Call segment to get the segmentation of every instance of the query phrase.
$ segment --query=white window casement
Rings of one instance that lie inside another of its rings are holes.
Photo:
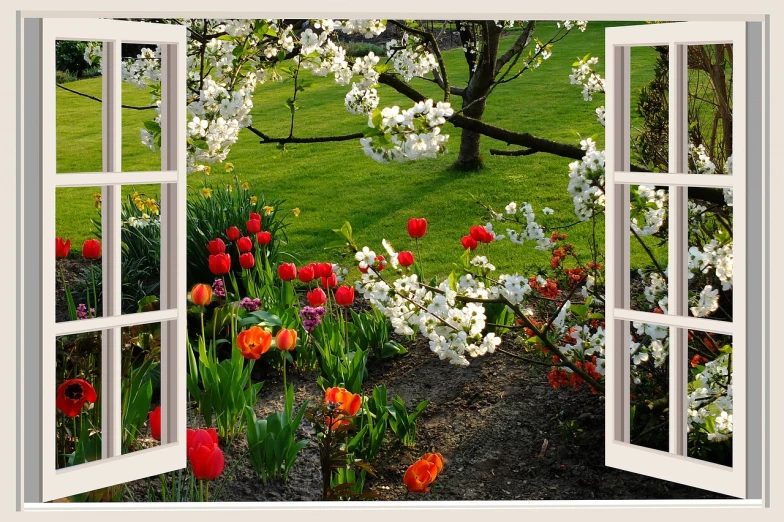
[[[25,211],[24,259],[28,262],[25,272],[24,337],[25,398],[25,502],[43,502],[185,467],[186,453],[185,381],[186,359],[185,207],[186,203],[185,108],[185,61],[186,29],[180,26],[97,19],[34,18],[25,20]],[[58,187],[101,187],[102,203],[102,309],[98,317],[75,321],[55,322],[55,202]],[[56,163],[55,42],[65,40],[102,42],[103,101],[102,172],[58,173]],[[56,398],[56,339],[61,336],[87,332],[100,332],[100,413],[101,448],[98,460],[56,470],[55,440]],[[155,172],[122,172],[121,125],[121,43],[157,43],[161,50],[161,169]],[[154,184],[161,186],[161,261],[160,310],[130,314],[121,313],[121,192],[123,185]],[[122,432],[121,369],[122,328],[153,323],[161,323],[161,445],[123,455],[121,449]]]
[[[606,465],[741,498],[761,498],[761,448],[763,444],[760,377],[762,373],[764,323],[761,301],[756,295],[763,291],[764,267],[763,218],[765,214],[762,179],[762,45],[760,24],[741,22],[683,22],[606,29],[606,103],[608,114],[606,132],[606,315],[607,319],[606,356]],[[688,299],[688,200],[690,187],[733,189],[733,296],[731,321],[690,317]],[[688,45],[732,44],[732,152],[734,159],[732,175],[688,174]],[[733,391],[732,466],[718,465],[687,456],[688,400],[687,379],[689,365],[687,333],[693,331],[732,336],[731,382]],[[637,46],[669,46],[669,150],[668,173],[631,172],[630,164],[630,117],[631,49]],[[630,301],[630,186],[643,184],[663,187],[669,190],[668,227],[668,314],[651,313],[632,309]],[[631,322],[659,325],[669,328],[668,452],[634,445],[630,437],[630,375]]]

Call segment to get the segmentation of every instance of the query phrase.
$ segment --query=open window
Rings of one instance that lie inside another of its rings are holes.
[[[43,502],[185,467],[186,453],[185,378],[186,344],[185,213],[186,197],[185,114],[185,27],[98,19],[43,19],[25,19],[25,140],[26,158],[24,175],[25,211],[24,258],[28,264],[25,271],[24,331],[25,335],[25,502]],[[102,161],[86,172],[58,162],[55,46],[70,41],[86,42],[96,51],[100,85],[93,108],[100,112],[101,132],[81,137],[81,147],[100,149]],[[99,239],[85,256],[95,260],[89,269],[97,274],[91,301],[78,317],[56,318],[57,265],[55,245],[58,193],[80,187],[92,187],[101,206]],[[124,186],[152,185],[160,196],[160,282],[156,304],[130,312],[123,306],[122,257],[126,248],[120,231],[129,224],[121,212]],[[145,170],[123,168],[122,106],[123,44],[150,44],[151,80],[160,83],[159,128],[150,131],[151,144],[159,149],[155,167]],[[128,433],[141,423],[129,420],[135,388],[124,389],[123,381],[136,370],[126,365],[123,354],[130,342],[142,347],[144,336],[155,337],[156,360],[150,363],[158,365],[161,414],[159,442],[147,448],[127,447]],[[57,366],[65,352],[78,363],[74,375],[65,375]],[[89,412],[77,422],[75,407],[81,411],[86,401]]]
[[[606,465],[742,498],[760,498],[761,399],[759,381],[763,343],[761,301],[750,298],[760,291],[763,277],[761,127],[761,38],[757,24],[738,22],[686,22],[610,28],[606,30],[607,149],[606,154],[606,312],[607,316]],[[664,154],[634,162],[633,137],[634,118],[640,117],[631,110],[632,74],[636,49],[654,46],[662,50],[660,56],[668,55],[669,85],[664,90],[665,117],[659,127]],[[659,243],[658,275],[666,289],[654,313],[634,306],[640,300],[632,280],[632,245],[637,245],[642,225],[635,213],[642,191],[659,193],[666,241]],[[731,287],[730,306],[720,314],[702,313],[721,307],[714,287],[695,288],[692,276],[702,268],[694,257],[702,254],[690,244],[691,231],[706,206],[695,197],[708,191],[719,195],[716,205],[725,210],[705,229],[717,234],[711,248],[724,248],[725,290]],[[722,164],[702,162],[695,138],[702,125],[699,104],[707,101],[697,85],[699,68],[692,61],[713,52],[714,94],[722,98],[703,111],[722,109],[722,117],[711,121],[711,143],[722,142]],[[654,370],[664,374],[665,403],[631,397],[630,382],[651,377]],[[694,439],[701,430],[714,440],[724,439],[730,446],[729,457],[719,463],[692,450]],[[645,338],[660,349],[650,357],[652,371],[637,371],[650,356],[638,351]],[[639,433],[663,425],[668,436],[650,445]],[[635,426],[642,407],[649,418],[647,426]]]

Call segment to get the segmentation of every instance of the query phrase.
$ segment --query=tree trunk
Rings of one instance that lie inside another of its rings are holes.
[[[481,134],[467,129],[463,129],[461,134],[460,147],[457,159],[454,166],[459,170],[468,171],[478,170],[482,167],[483,159],[481,155],[480,146]],[[469,107],[462,113],[467,116],[481,121],[486,105],[486,100],[474,101],[464,96],[463,103],[463,107]]]

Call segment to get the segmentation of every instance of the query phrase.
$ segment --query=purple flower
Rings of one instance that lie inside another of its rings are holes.
[[[213,292],[216,297],[220,298],[226,296],[223,280],[220,278],[216,278],[212,286]]]
[[[302,319],[303,317],[303,327],[309,334],[321,323],[322,319],[326,313],[325,307],[318,307],[304,306],[299,314]]]
[[[260,308],[261,302],[259,298],[251,299],[249,297],[245,297],[240,301],[240,305],[248,311],[248,312],[252,312],[256,311]]]
[[[78,321],[79,320],[87,319],[92,316],[93,318],[95,315],[95,308],[90,308],[89,314],[87,310],[87,306],[83,303],[78,305],[76,311]]]

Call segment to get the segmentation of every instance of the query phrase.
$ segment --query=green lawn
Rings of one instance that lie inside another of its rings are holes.
[[[450,152],[440,159],[383,166],[366,157],[357,141],[290,146],[284,152],[271,145],[260,145],[252,132],[244,130],[229,157],[241,181],[249,182],[252,190],[270,199],[285,198],[287,208],[299,207],[302,212],[289,229],[288,250],[304,262],[326,259],[338,261],[336,253],[323,250],[337,238],[331,231],[347,220],[352,223],[358,242],[381,252],[381,238],[389,239],[398,250],[413,249],[414,245],[405,230],[409,217],[426,217],[431,225],[422,243],[424,264],[428,274],[447,274],[463,250],[459,242],[470,226],[485,222],[487,217],[473,198],[478,198],[500,210],[510,201],[530,202],[538,213],[546,205],[557,211],[545,224],[574,222],[571,200],[566,191],[570,160],[545,154],[517,157],[490,156],[489,148],[505,148],[503,143],[483,137],[486,168],[477,173],[462,173],[452,170],[461,131],[446,124],[444,132],[450,134]],[[526,72],[519,81],[500,86],[489,101],[484,120],[503,127],[577,145],[581,138],[591,137],[603,147],[605,130],[596,121],[593,109],[604,101],[583,102],[579,87],[568,84],[572,62],[588,53],[600,56],[599,71],[604,71],[604,28],[609,24],[592,22],[585,33],[574,32],[554,47],[552,57],[537,70]],[[58,163],[64,171],[100,170],[100,104],[57,89]],[[335,85],[331,78],[313,78],[313,85],[300,94],[295,134],[302,137],[359,132],[367,125],[364,117],[350,115],[342,105],[347,88]],[[57,232],[78,244],[92,233],[88,218],[95,216],[93,189],[65,189],[58,195]],[[258,85],[252,124],[270,136],[287,135],[289,120],[285,100],[292,95],[292,82]],[[123,110],[123,167],[130,170],[157,169],[158,156],[141,146],[138,134],[144,120],[153,118],[154,111]],[[527,270],[550,259],[547,254],[505,242],[492,246],[492,259],[501,271]],[[460,49],[444,53],[452,85],[462,85],[468,77]],[[642,86],[652,75],[653,50],[647,49],[649,59],[633,62],[633,84]],[[123,86],[123,104],[148,105],[150,95],[127,84]],[[569,229],[570,239],[585,253],[592,228],[587,224]],[[382,106],[411,106],[411,102],[382,85],[379,91]],[[100,78],[69,83],[67,87],[100,97]],[[217,165],[208,181],[222,185],[232,178]],[[415,87],[437,98],[439,90],[432,83],[415,79]],[[554,24],[542,24],[536,30],[543,41],[555,30]],[[633,264],[643,263],[642,253],[634,252]],[[203,179],[199,176],[191,178],[191,186],[199,187]],[[513,33],[503,39],[507,46],[517,35]],[[603,242],[603,223],[596,233]]]

